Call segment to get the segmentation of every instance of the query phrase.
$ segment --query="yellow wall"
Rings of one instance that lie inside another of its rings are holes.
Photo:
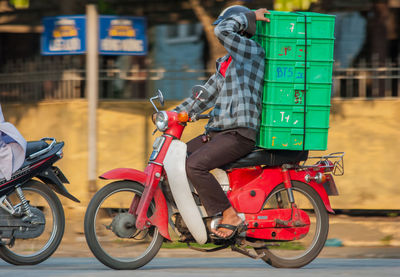
[[[341,196],[331,197],[333,207],[337,209],[400,209],[400,140],[400,99],[378,100],[344,100],[334,99],[332,105],[328,149],[325,153],[341,151],[345,151],[345,175],[335,179]],[[45,102],[34,104],[3,104],[3,109],[6,119],[17,126],[27,140],[34,140],[49,136],[65,142],[64,158],[56,164],[61,168],[71,183],[67,187],[70,192],[83,202],[79,205],[61,196],[66,209],[66,213],[83,212],[87,206],[90,195],[88,191],[87,172],[87,103],[84,99],[75,101]],[[154,128],[149,119],[153,109],[148,101],[125,102],[115,101],[101,101],[98,110],[98,174],[117,167],[130,167],[142,170],[146,164],[146,160],[150,152],[153,139],[151,135]],[[193,124],[186,129],[182,140],[186,141],[202,132],[204,121]],[[96,183],[99,189],[108,182],[100,180]],[[178,103],[169,103],[169,108]],[[311,153],[316,155],[321,153]]]

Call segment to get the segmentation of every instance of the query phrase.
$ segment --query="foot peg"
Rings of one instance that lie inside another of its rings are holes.
[[[259,259],[264,257],[265,255],[265,253],[259,254],[255,254],[251,253],[246,249],[242,246],[239,247],[235,245],[232,245],[231,247],[232,251],[235,251],[240,253],[251,258],[255,259]]]

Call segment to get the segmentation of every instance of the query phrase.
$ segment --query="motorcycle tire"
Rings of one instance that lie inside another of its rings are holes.
[[[87,243],[90,249],[96,258],[105,265],[111,268],[121,270],[130,270],[139,268],[151,261],[158,252],[162,245],[164,238],[161,236],[156,227],[151,227],[150,244],[144,251],[144,253],[139,252],[138,256],[131,257],[127,247],[123,248],[118,251],[116,248],[124,246],[123,240],[125,239],[127,243],[125,246],[130,242],[134,242],[135,238],[130,238],[126,236],[122,239],[115,233],[112,230],[111,216],[107,219],[109,224],[106,228],[102,228],[104,224],[97,223],[104,222],[104,218],[101,218],[101,208],[104,203],[115,194],[119,193],[123,193],[121,198],[127,199],[129,193],[134,193],[135,195],[142,196],[144,188],[140,183],[129,181],[117,181],[107,185],[98,191],[91,200],[86,211],[84,222],[84,230]],[[109,241],[103,243],[101,236],[108,236]],[[106,247],[118,240],[120,240],[119,244],[116,244],[108,249]],[[155,208],[154,203],[150,204],[150,214]],[[127,222],[130,226],[135,226],[134,222]],[[129,258],[122,258],[118,255],[127,255]],[[132,216],[124,211],[122,214],[126,216]],[[132,201],[132,197],[127,200]],[[112,234],[114,238],[109,238]],[[136,245],[131,247],[135,249]],[[118,216],[113,217],[118,219]],[[135,227],[128,228],[136,229]],[[112,253],[109,252],[116,251]]]
[[[310,186],[301,182],[292,181],[293,191],[306,196],[308,199],[314,203],[314,207],[317,225],[317,230],[311,245],[304,254],[297,257],[290,257],[278,256],[275,251],[268,248],[255,248],[256,254],[263,254],[262,259],[271,266],[279,268],[300,268],[312,262],[318,255],[324,247],[329,231],[329,217],[324,204],[318,193]],[[272,191],[268,197],[266,203],[277,191],[286,191],[282,183]],[[296,203],[296,196],[295,201]]]
[[[47,202],[52,214],[52,225],[48,240],[43,247],[36,251],[36,252],[24,255],[16,252],[16,248],[20,245],[29,243],[29,240],[19,239],[15,239],[13,248],[6,245],[0,245],[0,258],[11,264],[18,265],[33,265],[41,263],[50,257],[57,249],[61,242],[64,233],[65,225],[65,219],[63,207],[57,195],[45,184],[35,180],[30,180],[21,187],[25,195],[28,192],[38,193]],[[26,197],[28,202],[30,201],[29,197]],[[46,226],[49,222],[46,219]]]

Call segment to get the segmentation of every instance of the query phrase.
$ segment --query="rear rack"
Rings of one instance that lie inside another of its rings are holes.
[[[313,165],[305,165],[306,161],[301,165],[302,170],[303,169],[308,168],[324,168],[331,169],[332,173],[336,176],[340,176],[344,175],[344,162],[343,158],[345,154],[344,152],[337,152],[322,156],[309,157],[308,160],[315,159],[320,159]],[[327,161],[330,160],[330,163]]]
[[[48,147],[32,154],[27,158],[28,160],[33,159],[41,155],[50,151],[53,147],[56,142],[56,139],[54,138],[45,137],[39,140],[44,141],[51,141],[51,142]]]

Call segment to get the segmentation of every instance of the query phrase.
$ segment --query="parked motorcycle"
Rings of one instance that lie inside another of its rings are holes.
[[[42,262],[51,256],[57,249],[62,239],[64,233],[65,219],[62,204],[54,191],[76,202],[80,202],[65,189],[64,183],[70,183],[58,167],[52,165],[63,157],[63,142],[58,142],[53,138],[44,138],[40,140],[27,143],[26,158],[21,168],[14,173],[9,181],[4,178],[0,180],[0,257],[7,262],[16,265],[32,265]]]
[[[158,95],[149,100],[157,111],[155,125],[163,134],[155,139],[151,156],[144,172],[128,168],[118,168],[105,173],[99,177],[108,180],[117,180],[105,186],[96,193],[89,203],[84,222],[86,240],[93,254],[105,265],[115,269],[137,269],[152,260],[158,252],[163,242],[171,240],[170,229],[175,231],[179,241],[186,242],[191,249],[207,252],[217,251],[228,247],[251,258],[260,258],[274,267],[296,268],[304,266],[316,258],[324,246],[328,234],[329,224],[328,213],[333,213],[328,196],[338,194],[332,175],[343,175],[343,152],[312,158],[308,158],[308,151],[294,151],[257,149],[245,157],[224,167],[216,176],[221,180],[225,177],[225,184],[222,184],[232,205],[247,224],[247,230],[229,239],[219,239],[212,235],[211,229],[217,226],[221,218],[207,216],[193,187],[187,179],[185,168],[187,146],[180,139],[185,126],[192,121],[209,117],[205,115],[189,115],[185,112],[159,111],[153,101],[157,98],[163,106],[163,95],[159,90]],[[195,86],[194,91],[196,99],[200,102],[206,93],[204,87]],[[210,249],[199,247],[207,242],[216,246]],[[317,159],[311,166],[304,163],[307,159]]]

